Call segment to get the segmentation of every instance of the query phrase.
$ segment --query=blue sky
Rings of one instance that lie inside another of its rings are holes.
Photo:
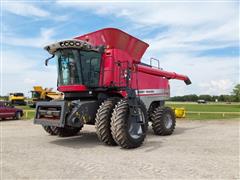
[[[202,2],[198,1],[186,2],[175,1],[169,2],[138,2],[134,1],[130,2],[108,1],[103,2],[97,1],[32,1],[8,1],[1,1],[1,38],[1,95],[5,95],[10,92],[24,92],[27,96],[33,85],[40,85],[56,89],[56,80],[57,76],[55,64],[53,60],[48,67],[44,67],[44,60],[49,57],[48,53],[44,51],[42,47],[47,44],[62,39],[68,39],[86,33],[107,27],[113,27],[121,29],[141,39],[150,44],[150,45],[142,60],[147,63],[151,57],[158,58],[163,69],[188,75],[194,84],[187,86],[182,82],[175,80],[171,80],[171,95],[200,94],[229,94],[234,86],[239,82],[239,3],[236,1],[206,1]]]

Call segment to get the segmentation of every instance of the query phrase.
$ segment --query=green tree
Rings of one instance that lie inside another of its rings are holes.
[[[237,84],[234,88],[232,93],[234,97],[235,101],[239,102],[240,100],[240,84]]]
[[[198,96],[194,94],[189,94],[191,95],[187,95],[183,96],[184,101],[195,101],[195,103],[198,99]]]
[[[201,99],[207,101],[211,101],[212,99],[213,98],[209,95],[199,95],[199,99]]]
[[[219,96],[215,95],[212,96],[212,100],[214,103],[217,99],[219,102]]]

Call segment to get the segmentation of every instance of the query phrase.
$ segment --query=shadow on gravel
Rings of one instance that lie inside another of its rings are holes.
[[[50,142],[51,143],[57,145],[66,147],[79,149],[80,148],[93,148],[100,145],[104,145],[98,140],[97,134],[94,132],[88,132],[84,131],[79,133],[79,135],[71,137],[67,137],[63,138],[59,137],[55,140]],[[139,148],[136,149],[145,149],[145,152],[150,152],[156,150],[160,148],[162,143],[161,141],[161,137],[164,137],[155,135],[152,129],[150,127],[144,144]],[[187,128],[181,127],[177,127],[172,135],[167,137],[171,138],[171,136],[179,135],[184,133],[187,131],[199,128],[203,127],[202,126],[199,126],[195,127]],[[152,140],[153,136],[154,137],[160,138],[158,139],[156,140]]]
[[[200,128],[204,126],[197,126],[195,127],[186,127],[188,128],[182,127],[176,127],[176,128],[171,136],[182,134],[186,132],[187,131]],[[151,136],[156,136],[153,131],[151,127],[149,127],[147,136],[153,137]]]
[[[185,131],[187,131],[201,128],[202,127],[204,126],[198,126],[196,127],[190,127],[186,128],[182,127],[177,127],[172,135],[175,136],[173,135],[177,135],[185,133]]]
[[[151,152],[156,150],[160,148],[162,143],[161,141],[156,141],[148,140],[139,148],[144,149],[145,149],[145,152]]]
[[[148,133],[146,138],[146,142],[139,148],[144,149],[146,149],[145,152],[151,152],[156,150],[160,148],[161,148],[163,142],[161,140],[162,137],[167,137],[171,138],[171,136],[173,136],[183,134],[187,131],[200,128],[203,126],[198,126],[196,127],[187,128],[181,127],[177,127],[172,135],[168,136],[159,136],[155,135],[152,129],[150,128],[149,127]],[[154,137],[160,138],[156,140],[152,140],[153,138]],[[166,141],[166,139],[163,140]]]
[[[59,138],[55,140],[50,142],[50,143],[61,146],[65,146],[66,147],[79,149],[80,148],[92,148],[96,146],[101,145],[101,143],[99,141],[95,132],[81,132],[80,134],[76,136],[63,138],[59,137]]]

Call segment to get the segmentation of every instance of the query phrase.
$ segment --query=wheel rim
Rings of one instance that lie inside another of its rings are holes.
[[[173,121],[173,120],[170,114],[167,114],[164,119],[164,123],[166,128],[169,129],[172,127]]]
[[[18,112],[16,116],[17,119],[20,119],[20,113]]]
[[[138,112],[140,117],[140,121],[144,123],[138,123],[134,120],[136,119],[131,118],[133,119],[129,118],[129,126],[128,130],[129,134],[133,139],[137,139],[141,137],[142,135],[143,134],[144,134],[143,126],[141,125],[145,124],[145,118],[143,113],[141,109],[139,107]]]

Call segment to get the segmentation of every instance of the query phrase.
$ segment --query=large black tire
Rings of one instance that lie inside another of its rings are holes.
[[[63,137],[75,136],[82,128],[82,127],[77,128],[75,127],[64,127],[62,128],[56,128],[55,132],[56,132],[58,136]]]
[[[42,126],[43,128],[48,134],[53,135],[57,135],[57,132],[56,134],[55,129],[58,127],[46,126]]]
[[[158,102],[153,102],[150,106],[148,110],[148,113],[149,121],[152,121],[153,117],[153,113],[156,108],[160,106],[160,103]]]
[[[171,135],[173,132],[175,128],[176,122],[175,114],[171,108],[167,107],[157,107],[154,111],[152,115],[152,126],[153,130],[156,135]]]
[[[111,119],[114,107],[120,99],[115,97],[113,98],[109,98],[102,103],[98,110],[96,115],[95,122],[96,132],[99,139],[101,141],[108,145],[117,145],[117,144],[114,140],[111,133]]]
[[[124,99],[117,104],[112,115],[111,122],[111,127],[112,135],[114,139],[117,144],[124,148],[130,149],[131,148],[136,148],[140,146],[143,142],[146,136],[148,125],[147,126],[148,120],[146,107],[142,101],[140,101],[140,109],[142,119],[144,123],[141,124],[137,123],[132,123],[129,119],[130,115],[129,110],[128,100]],[[136,132],[140,134],[138,134],[134,136],[131,134],[132,129],[137,128],[135,127],[139,127],[138,131]],[[139,132],[141,128],[141,133],[140,133]]]
[[[61,137],[67,137],[76,135],[82,128],[83,127],[78,128],[72,127],[59,127],[47,126],[43,126],[44,130],[51,135],[57,135]]]

